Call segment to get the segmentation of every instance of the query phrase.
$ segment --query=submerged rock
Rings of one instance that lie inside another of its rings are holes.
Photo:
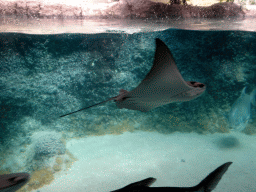
[[[64,154],[66,150],[65,145],[61,140],[61,134],[54,131],[48,132],[50,131],[39,131],[41,132],[37,132],[32,135],[32,143],[35,154],[34,158],[37,159],[39,159],[43,157],[44,156],[54,156],[58,154]]]

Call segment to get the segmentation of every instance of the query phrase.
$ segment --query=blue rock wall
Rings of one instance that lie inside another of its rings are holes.
[[[255,77],[256,37],[255,33],[234,31],[187,31],[170,29],[162,32],[129,34],[122,33],[118,34],[109,33],[103,34],[69,34],[47,35],[34,35],[11,33],[0,33],[0,116],[1,128],[0,141],[3,143],[16,135],[21,134],[25,135],[32,130],[21,128],[26,122],[28,118],[33,119],[43,126],[60,131],[71,131],[81,136],[89,134],[110,133],[113,126],[128,124],[133,130],[154,130],[166,133],[177,131],[188,132],[195,131],[201,133],[214,132],[218,131],[225,132],[229,131],[229,126],[222,114],[230,110],[230,107],[240,94],[240,91],[245,85],[252,89],[255,85]],[[152,65],[154,54],[156,37],[162,39],[168,46],[173,54],[180,72],[186,81],[194,80],[206,84],[207,90],[204,95],[195,100],[178,104],[171,104],[160,107],[146,113],[117,108],[113,102],[68,116],[60,119],[59,116],[102,101],[117,95],[120,89],[133,90],[149,71]]]

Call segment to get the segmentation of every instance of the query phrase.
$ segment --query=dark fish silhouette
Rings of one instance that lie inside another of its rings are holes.
[[[194,99],[202,95],[206,88],[204,84],[197,82],[193,81],[187,82],[183,79],[176,65],[173,57],[170,51],[163,41],[157,38],[156,41],[156,48],[153,66],[142,82],[134,89],[130,92],[122,89],[119,91],[119,95],[111,98],[107,100],[85,108],[61,116],[59,117],[63,117],[95,106],[113,100],[116,102],[117,107],[121,108],[125,108],[145,112],[157,107],[167,104],[175,102],[180,102],[189,101]]]
[[[208,175],[208,176],[197,185],[193,187],[148,187],[151,185],[156,181],[156,179],[151,177],[134,183],[128,185],[123,188],[113,191],[111,192],[166,192],[210,192],[215,189],[217,185],[228,168],[232,163],[233,162],[227,162],[219,167]]]
[[[0,175],[0,192],[12,192],[16,191],[26,184],[29,181],[30,177],[28,173],[12,173],[14,174],[10,174]]]

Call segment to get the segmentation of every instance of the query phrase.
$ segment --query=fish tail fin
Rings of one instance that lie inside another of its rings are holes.
[[[70,113],[63,115],[59,116],[62,117],[67,116],[75,113],[83,110],[88,109],[90,108],[104,103],[114,99],[116,97],[113,97],[109,99],[101,102],[99,103],[97,103],[88,107],[83,108],[76,111],[74,111]]]
[[[250,99],[253,106],[256,106],[256,88],[251,92],[250,97]]]
[[[222,177],[232,163],[233,162],[227,162],[216,169],[208,175],[205,179],[200,182],[197,186],[193,187],[193,190],[200,192],[210,192],[215,189]]]

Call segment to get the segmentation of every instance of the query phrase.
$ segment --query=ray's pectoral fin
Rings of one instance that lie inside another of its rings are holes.
[[[152,177],[148,177],[150,178],[147,178],[143,180],[133,183],[127,186],[126,187],[126,188],[130,188],[130,189],[138,187],[148,187],[152,185],[156,180],[156,179]]]
[[[120,189],[113,191],[110,192],[119,192],[124,191],[122,192],[127,191],[127,192],[130,191],[135,191],[133,192],[138,191],[138,192],[141,191],[146,191],[149,187],[150,186],[156,181],[156,179],[152,177],[148,177],[150,178],[147,178],[143,180],[133,183],[130,184]]]
[[[177,67],[173,56],[171,52],[164,42],[159,39],[156,39],[156,48],[154,60],[152,68],[146,76],[138,86],[134,89],[126,94],[125,95],[123,100],[117,100],[116,105],[120,108],[125,108],[145,112],[160,106],[171,103],[176,102],[180,102],[189,101],[198,97],[203,94],[206,88],[204,84],[194,81],[186,82],[181,75]]]
[[[196,186],[191,188],[194,189],[190,191],[209,191],[209,192],[215,189],[221,179],[232,163],[233,162],[227,162],[216,169],[212,172]]]

